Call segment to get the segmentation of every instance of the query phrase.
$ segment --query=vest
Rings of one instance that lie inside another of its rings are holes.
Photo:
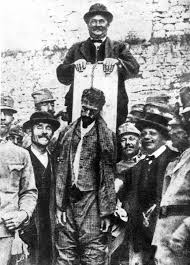
[[[93,127],[83,138],[82,146],[80,155],[79,168],[77,185],[76,185],[80,190],[81,191],[88,191],[97,190],[98,183],[99,169],[98,163],[97,148],[97,133],[96,126],[93,126]],[[71,149],[71,176],[72,180],[74,180],[73,164],[75,155],[76,153],[77,147],[81,138],[80,137],[80,123],[79,123],[73,136],[72,144]]]

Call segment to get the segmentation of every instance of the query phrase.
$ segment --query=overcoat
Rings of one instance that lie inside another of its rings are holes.
[[[119,79],[118,84],[118,97],[117,122],[118,126],[124,122],[126,118],[128,111],[127,107],[128,101],[128,97],[125,89],[125,85],[124,81],[129,78],[137,74],[139,70],[139,65],[136,60],[132,55],[127,48],[125,44],[117,41],[112,41],[107,36],[106,41],[101,44],[99,49],[97,53],[95,47],[90,38],[84,41],[76,43],[69,49],[66,55],[62,64],[57,67],[57,77],[59,81],[65,85],[71,85],[69,91],[66,95],[65,100],[65,105],[67,106],[67,110],[71,118],[72,112],[73,86],[74,74],[74,62],[79,59],[84,59],[88,62],[93,64],[98,61],[102,61],[106,58],[112,58],[119,59],[118,70]]]

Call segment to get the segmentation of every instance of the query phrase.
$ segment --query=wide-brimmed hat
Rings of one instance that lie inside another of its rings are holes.
[[[41,122],[50,124],[53,128],[54,132],[55,131],[59,128],[60,124],[59,121],[56,120],[50,113],[42,111],[38,111],[34,113],[33,113],[30,118],[30,120],[29,120],[23,124],[23,130],[25,130],[32,127],[35,124]]]
[[[121,136],[125,134],[134,134],[138,136],[140,136],[141,133],[140,132],[136,127],[134,124],[135,123],[127,122],[119,126],[118,131],[118,135]]]
[[[189,112],[190,110],[190,85],[189,85],[182,87],[180,90],[180,97],[183,108],[184,109],[180,112],[182,113]]]
[[[130,114],[131,114],[136,117],[139,118],[143,118],[144,116],[144,104],[135,104],[131,106],[131,109]]]
[[[84,19],[87,24],[89,20],[92,16],[97,15],[101,15],[105,17],[108,21],[109,23],[113,20],[113,16],[112,13],[110,13],[107,9],[107,7],[102,4],[98,3],[95,4],[90,7],[89,12],[86,13],[83,18],[84,18]]]
[[[17,113],[17,112],[14,108],[14,101],[12,97],[6,93],[4,92],[2,92],[0,96],[1,98],[0,108],[1,110],[5,109],[3,110],[9,110],[13,112],[11,113]]]
[[[141,131],[145,128],[152,128],[157,130],[163,135],[167,138],[168,138],[168,119],[165,117],[161,115],[152,113],[147,113],[144,119],[139,119],[136,123],[136,127]]]
[[[31,94],[34,100],[34,103],[35,105],[43,102],[52,101],[52,102],[56,100],[53,97],[53,95],[51,91],[46,88],[45,88],[43,89],[42,89],[35,91]]]

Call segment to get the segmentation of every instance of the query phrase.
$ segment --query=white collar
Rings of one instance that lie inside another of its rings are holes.
[[[103,42],[106,40],[107,36],[101,39],[98,40],[101,40]],[[95,41],[96,40],[90,37],[90,39]]]
[[[41,153],[31,145],[31,150],[33,153],[43,165],[45,168],[47,167],[48,163],[48,153],[46,149],[46,152],[42,154],[43,153]]]
[[[166,149],[166,145],[163,145],[155,151],[151,154],[150,153],[151,157],[153,154],[155,158],[159,157]]]
[[[91,130],[95,123],[95,121],[90,124],[87,128],[83,128],[82,124],[82,120],[80,124],[81,130],[81,138],[83,138],[85,134],[89,132]]]

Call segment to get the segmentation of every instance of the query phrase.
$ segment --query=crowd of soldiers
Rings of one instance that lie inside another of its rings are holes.
[[[140,265],[190,265],[190,129],[190,86],[183,86],[179,92],[181,104],[177,103],[173,107],[169,102],[169,97],[164,94],[148,97],[145,103],[133,105],[128,115],[128,101],[124,81],[138,73],[139,65],[124,44],[110,40],[107,36],[107,30],[114,16],[101,4],[94,4],[84,16],[90,35],[88,40],[73,45],[66,55],[64,61],[57,69],[57,77],[60,82],[71,86],[65,100],[68,112],[55,114],[55,98],[49,89],[43,88],[33,92],[31,96],[34,100],[34,110],[29,120],[20,125],[14,122],[14,115],[17,111],[14,107],[14,99],[6,93],[1,93],[0,114],[1,121],[0,128],[0,253],[2,265],[24,264],[33,265],[73,265],[77,264],[102,265],[107,264],[117,265],[121,264]],[[117,65],[119,78],[118,83],[117,132],[110,131],[101,114],[106,102],[106,96],[102,90],[92,87],[83,90],[81,101],[81,111],[77,120],[71,123],[74,71],[83,72],[88,62],[95,63],[102,60],[105,74],[110,74]]]

